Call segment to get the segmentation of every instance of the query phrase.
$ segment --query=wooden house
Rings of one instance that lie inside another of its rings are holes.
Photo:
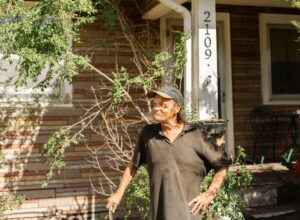
[[[264,154],[260,153],[260,143],[254,153],[259,160],[263,156],[266,161],[279,161],[282,153],[293,144],[298,143],[298,117],[300,106],[300,44],[295,41],[298,36],[291,20],[300,20],[299,9],[292,8],[285,0],[270,0],[266,1],[256,0],[173,0],[144,0],[140,1],[124,0],[120,5],[138,30],[140,24],[147,24],[151,26],[152,45],[165,51],[173,41],[173,30],[183,30],[189,33],[191,37],[186,44],[187,60],[184,82],[184,92],[188,108],[196,107],[199,119],[206,120],[215,114],[219,117],[228,120],[226,152],[234,156],[235,146],[240,145],[246,149],[250,159],[252,159],[255,136],[250,121],[251,110],[259,106],[265,106],[272,110],[278,120],[276,126],[275,155],[273,159],[272,145],[274,140],[270,139],[263,144]],[[59,217],[67,219],[96,219],[97,213],[105,213],[105,198],[96,194],[90,184],[90,178],[101,177],[86,160],[88,152],[85,145],[98,146],[102,138],[88,129],[82,142],[67,149],[66,154],[66,167],[50,181],[47,188],[41,188],[47,168],[40,159],[41,149],[53,132],[63,126],[72,124],[78,120],[83,113],[83,108],[92,103],[93,97],[90,88],[100,82],[99,75],[91,70],[83,70],[71,85],[65,84],[59,98],[52,95],[47,113],[38,108],[29,108],[29,112],[22,114],[16,113],[12,102],[4,96],[0,97],[2,128],[9,126],[9,129],[1,139],[0,144],[5,163],[0,169],[0,188],[2,192],[10,191],[25,195],[27,199],[20,209],[7,212],[5,219],[58,219]],[[115,44],[105,45],[94,48],[91,62],[96,67],[107,73],[115,71],[116,57],[119,65],[123,65],[134,71],[134,67],[130,59],[132,54],[127,45],[121,43],[126,41],[122,34],[118,25],[112,28],[106,27],[101,20],[83,26],[81,37],[90,39],[88,43],[77,44],[73,46],[78,52],[83,53],[90,49],[91,44],[100,39],[104,42],[118,42]],[[25,123],[28,116],[36,122],[29,126]],[[4,95],[4,86],[2,82],[0,90]],[[300,146],[291,146],[300,152]],[[208,87],[203,85],[209,80]],[[12,94],[16,97],[21,94]]]

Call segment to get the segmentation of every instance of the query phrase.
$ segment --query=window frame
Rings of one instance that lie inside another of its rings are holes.
[[[65,106],[67,107],[72,105],[73,97],[72,98],[73,92],[73,85],[71,84],[66,81],[60,84],[62,90],[58,96],[59,97],[52,98],[48,97],[49,93],[48,93],[44,95],[42,91],[35,90],[31,88],[28,88],[24,87],[24,89],[29,91],[22,94],[26,97],[15,97],[18,95],[16,90],[15,93],[12,93],[12,96],[4,97],[0,97],[0,107],[11,106],[18,104],[26,104],[34,102],[35,98],[31,96],[35,94],[38,95],[39,103],[44,106]],[[18,60],[20,56],[13,54],[11,54],[9,59]],[[3,86],[0,82],[0,90],[5,90],[5,86]],[[0,52],[0,62],[3,60],[1,50]],[[8,87],[13,87],[13,85],[12,85]],[[21,89],[23,88],[18,88]]]
[[[300,16],[291,14],[259,14],[260,34],[260,39],[261,73],[262,98],[262,100],[265,105],[300,105],[300,98],[299,100],[300,95],[288,95],[290,94],[283,95],[272,95],[271,66],[271,50],[270,45],[269,26],[276,25],[280,25],[288,27],[287,25],[292,25],[291,21],[296,20],[300,20]],[[274,97],[276,96],[276,100]]]

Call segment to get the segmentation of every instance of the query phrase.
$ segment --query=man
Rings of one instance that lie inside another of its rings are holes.
[[[150,179],[151,205],[151,219],[156,220],[190,220],[199,219],[199,214],[204,211],[215,196],[223,181],[226,175],[229,162],[221,156],[222,154],[214,150],[211,142],[207,141],[202,130],[197,126],[186,123],[181,112],[183,104],[183,99],[181,93],[174,86],[166,86],[147,95],[153,97],[152,104],[152,118],[159,123],[147,125],[143,128],[139,136],[133,158],[125,170],[117,191],[107,199],[107,208],[111,207],[115,211],[123,196],[126,188],[135,174],[138,167],[143,163],[147,163],[148,171]],[[200,194],[200,184],[207,171],[211,167],[216,170],[213,180],[207,191]]]

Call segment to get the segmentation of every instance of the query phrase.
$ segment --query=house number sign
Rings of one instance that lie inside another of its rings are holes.
[[[205,49],[204,53],[205,55],[205,59],[210,59],[212,54],[212,48],[211,50],[212,42],[210,30],[211,19],[210,21],[211,12],[209,11],[204,11],[205,19],[204,18],[205,28],[205,32],[204,45]]]
[[[199,96],[200,100],[199,101],[200,109],[199,116],[203,119],[210,118],[212,114],[217,114],[218,108],[217,98],[218,92],[218,87],[217,64],[217,48],[216,25],[216,21],[215,0],[206,1],[208,0],[199,0],[198,17],[199,27],[199,85],[200,89]]]

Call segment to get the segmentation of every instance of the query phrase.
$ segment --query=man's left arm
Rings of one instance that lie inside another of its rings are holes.
[[[194,205],[191,210],[191,214],[196,215],[204,211],[208,206],[212,200],[213,200],[222,184],[227,173],[228,168],[224,168],[215,173],[212,182],[207,190],[199,195],[195,198],[189,202],[188,206]]]

